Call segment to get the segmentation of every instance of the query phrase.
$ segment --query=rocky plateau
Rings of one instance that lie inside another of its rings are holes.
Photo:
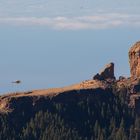
[[[71,99],[75,100],[81,96],[86,95],[83,93],[88,93],[92,91],[94,95],[94,93],[101,93],[101,92],[105,94],[109,91],[113,91],[114,89],[117,91],[123,89],[127,90],[127,102],[130,107],[135,108],[140,112],[140,42],[135,43],[130,49],[129,54],[130,69],[131,75],[128,79],[122,76],[119,77],[119,79],[116,79],[114,73],[114,63],[112,63],[112,62],[105,66],[105,67],[101,72],[96,74],[91,80],[86,80],[80,83],[65,87],[61,88],[57,88],[41,90],[36,90],[24,92],[17,93],[13,93],[2,95],[0,97],[0,113],[4,114],[11,113],[16,113],[21,110],[25,109],[29,111],[34,110],[38,110],[45,107],[47,104],[47,107],[52,100],[66,102],[73,100]]]

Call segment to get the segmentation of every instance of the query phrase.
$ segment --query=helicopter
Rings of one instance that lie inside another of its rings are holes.
[[[15,84],[20,84],[22,82],[20,80],[16,80],[16,81],[11,82]]]

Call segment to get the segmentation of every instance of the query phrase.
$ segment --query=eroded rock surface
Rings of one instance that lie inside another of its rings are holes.
[[[126,102],[131,106],[129,107],[134,107],[139,110],[137,111],[140,115],[140,42],[138,42],[130,49],[129,53],[131,72],[131,78],[127,78],[121,75],[117,81],[114,75],[114,63],[110,63],[107,65],[105,67],[101,72],[96,74],[93,78],[92,80],[86,80],[80,83],[75,84],[73,85],[61,88],[55,88],[43,90],[37,90],[26,92],[10,94],[2,95],[0,97],[0,114],[2,113],[6,114],[4,113],[20,112],[20,110],[26,110],[27,107],[27,112],[29,112],[32,110],[37,111],[40,109],[44,108],[49,105],[50,102],[57,99],[58,98],[66,96],[63,98],[63,102],[70,101],[71,101],[71,98],[75,99],[76,98],[83,97],[83,93],[85,96],[88,92],[92,94],[94,98],[94,93],[97,93],[97,96],[101,92],[108,95],[108,93],[123,94],[123,97],[125,93]]]
[[[60,95],[67,94],[67,95],[73,93],[73,92],[78,94],[79,95],[83,95],[78,93],[84,93],[90,91],[94,91],[98,92],[99,89],[106,91],[109,89],[109,84],[104,81],[94,80],[87,80],[70,86],[69,86],[61,88],[56,88],[40,90],[36,90],[24,92],[14,93],[3,95],[0,96],[0,114],[3,113],[9,113],[14,111],[15,109],[17,112],[23,109],[32,110],[36,107],[42,109],[40,108],[44,108],[42,106],[48,105],[47,103],[48,101],[48,104],[51,99],[55,99],[56,97],[60,97]],[[68,98],[63,101],[70,100],[71,100],[68,95]],[[39,104],[44,104],[42,105]]]
[[[93,78],[95,80],[102,80],[111,79],[115,79],[114,72],[114,63],[109,63],[109,64],[105,66],[105,67],[101,72],[96,74]]]
[[[131,48],[129,52],[129,60],[130,66],[131,78],[135,78],[133,79],[138,78],[140,78],[140,41],[136,43],[131,47]]]

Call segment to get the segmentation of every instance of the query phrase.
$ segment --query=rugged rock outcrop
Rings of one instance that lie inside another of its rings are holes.
[[[44,104],[42,105],[45,106],[44,103],[49,102],[51,100],[61,96],[65,93],[67,93],[68,101],[69,99],[71,100],[68,95],[69,94],[73,93],[73,91],[78,94],[78,97],[83,95],[78,93],[91,92],[89,91],[93,90],[97,92],[99,88],[107,93],[108,89],[116,92],[117,93],[122,92],[120,93],[126,94],[128,102],[130,101],[131,107],[137,107],[137,102],[135,102],[135,100],[140,101],[140,42],[138,42],[130,49],[129,53],[131,72],[131,77],[133,78],[126,78],[122,76],[121,75],[117,81],[114,75],[114,63],[110,63],[107,65],[105,67],[101,72],[96,74],[93,78],[92,80],[87,80],[80,83],[62,88],[58,88],[43,90],[38,90],[20,93],[5,95],[0,96],[0,114],[3,113],[7,113],[12,112],[15,110],[21,110],[22,107],[30,109],[31,110],[37,106],[43,107],[40,104]],[[40,103],[39,105],[38,102],[40,102]],[[25,105],[21,104],[24,103]],[[63,100],[66,101],[66,100],[67,99]],[[43,99],[43,103],[42,102]]]
[[[66,98],[63,99],[63,102],[68,102],[66,101],[72,100],[69,95],[70,94],[71,96],[71,93],[77,93],[77,97],[83,96],[83,93],[87,93],[91,91],[95,91],[100,93],[102,90],[105,91],[105,94],[110,88],[110,84],[105,82],[106,81],[92,80],[88,80],[69,86],[61,88],[53,88],[49,89],[28,91],[26,92],[14,93],[3,95],[0,96],[0,115],[1,113],[5,114],[10,113],[16,110],[18,110],[15,112],[17,112],[24,109],[30,112],[29,110],[34,110],[32,109],[38,110],[45,107],[45,103],[47,106],[50,102],[50,100],[55,99],[58,97],[63,97],[61,96],[66,95]],[[36,109],[36,107],[38,108],[40,109]],[[99,90],[100,88],[101,90]]]
[[[109,63],[109,64],[105,66],[105,67],[101,72],[96,74],[93,78],[95,80],[102,80],[111,79],[115,79],[114,72],[114,63]]]
[[[129,52],[129,60],[130,66],[131,78],[135,79],[136,78],[140,78],[140,41],[136,43],[135,43],[131,48]]]
[[[61,93],[59,93],[55,96],[52,96],[52,98],[49,94],[46,94],[38,96],[33,93],[30,93],[30,95],[26,95],[18,96],[22,93],[18,93],[17,95],[12,94],[5,97],[0,97],[0,114],[9,114],[7,113],[17,114],[21,116],[22,118],[22,113],[23,111],[27,113],[29,115],[31,115],[38,111],[47,109],[48,108],[54,103],[56,102],[59,103],[59,102],[64,104],[65,103],[70,104],[68,103],[72,104],[77,102],[77,100],[84,100],[85,98],[86,97],[90,95],[90,99],[94,98],[93,99],[94,102],[95,98],[95,95],[101,98],[102,98],[103,95],[106,98],[111,95],[112,96],[111,90],[108,88],[104,89],[99,87],[99,88],[75,90],[65,91]],[[47,93],[47,90],[43,92],[45,92]],[[38,91],[38,95],[39,93],[41,91]],[[106,93],[110,93],[111,94],[106,94]]]

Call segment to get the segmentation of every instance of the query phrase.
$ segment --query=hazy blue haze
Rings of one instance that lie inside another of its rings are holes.
[[[102,69],[104,65],[110,62],[115,62],[115,70],[116,76],[122,75],[129,76],[128,51],[132,44],[136,41],[140,40],[139,36],[140,22],[139,11],[140,1],[120,0],[116,1],[110,0],[101,0],[97,1],[93,0],[79,0],[75,1],[61,0],[60,1],[54,0],[50,1],[42,0],[39,1],[35,0],[29,0],[28,2],[15,0],[1,0],[0,3],[0,67],[1,65],[0,74],[0,93],[14,91],[63,86],[89,79],[101,69]],[[22,81],[22,85],[15,85],[10,82],[19,79]],[[87,19],[83,21],[83,16]],[[24,24],[22,19],[19,19],[24,17]],[[104,23],[104,17],[107,18]],[[43,17],[43,21],[39,19]],[[97,18],[97,26],[95,24]],[[124,22],[126,18],[127,22]],[[94,15],[95,17],[90,17]]]

